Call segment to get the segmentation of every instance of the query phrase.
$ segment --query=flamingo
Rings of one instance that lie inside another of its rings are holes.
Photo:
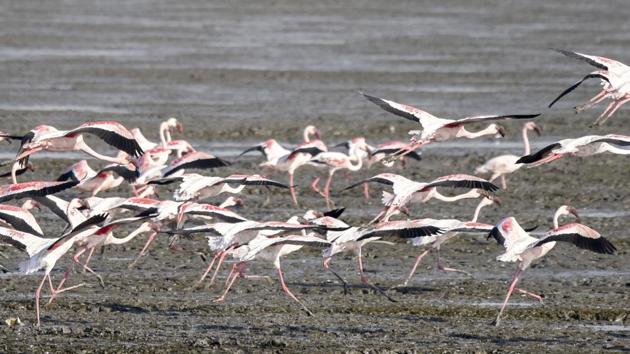
[[[122,184],[125,180],[132,181],[136,176],[134,173],[128,174],[123,173],[128,170],[121,166],[114,164],[105,167],[97,172],[90,167],[86,160],[82,160],[72,165],[57,178],[57,181],[65,181],[70,179],[79,181],[79,184],[74,187],[86,192],[90,192],[91,196],[95,196],[100,192],[115,188]],[[114,176],[114,172],[119,172],[123,175],[116,177]]]
[[[396,301],[384,292],[384,290],[373,284],[369,281],[363,270],[362,249],[366,244],[380,240],[383,236],[390,235],[415,235],[414,237],[437,235],[443,232],[441,228],[428,224],[423,220],[419,220],[399,222],[382,222],[366,228],[362,227],[350,227],[341,221],[331,217],[326,217],[318,219],[311,220],[312,223],[326,226],[330,228],[344,229],[338,231],[333,229],[327,232],[326,238],[332,245],[323,251],[324,263],[323,261],[324,268],[330,270],[344,285],[344,289],[347,289],[348,283],[329,267],[333,256],[339,253],[344,253],[351,252],[356,256],[358,273],[362,283],[370,287],[380,293],[392,302]]]
[[[630,146],[630,136],[619,135],[615,134],[603,135],[605,136],[595,135],[590,135],[572,139],[564,139],[545,147],[534,153],[520,157],[516,162],[518,164],[527,164],[533,167],[548,163],[565,156],[566,155],[584,157],[609,152],[615,154],[626,155],[630,154],[630,149],[624,149],[616,146]]]
[[[133,136],[131,132],[118,122],[114,121],[96,121],[85,123],[74,129],[67,131],[61,131],[51,126],[43,125],[37,126],[29,133],[23,137],[21,146],[12,170],[16,170],[22,166],[25,158],[39,151],[45,150],[48,151],[81,151],[97,159],[113,163],[129,166],[130,162],[126,156],[111,157],[100,154],[95,151],[84,142],[83,137],[85,133],[95,135],[100,138],[108,144],[122,151],[131,156],[136,157],[142,155],[143,151]]]
[[[238,247],[232,252],[237,259],[239,263],[234,266],[236,270],[231,273],[226,282],[228,284],[222,296],[214,301],[223,301],[225,297],[237,278],[244,277],[244,264],[255,259],[259,259],[271,261],[278,272],[278,276],[283,290],[290,298],[299,304],[308,315],[313,315],[306,305],[295,296],[286,285],[281,269],[280,258],[284,256],[297,251],[305,246],[314,247],[323,247],[330,246],[329,242],[317,236],[313,232],[306,235],[291,235],[280,237],[271,237],[260,234],[246,244],[241,247]]]
[[[516,269],[503,304],[494,322],[498,326],[503,312],[511,295],[523,273],[534,261],[543,257],[559,242],[573,243],[576,247],[602,254],[613,254],[616,249],[607,239],[603,237],[595,230],[585,225],[573,223],[552,229],[539,239],[531,236],[520,226],[514,217],[508,217],[499,221],[492,230],[488,237],[492,237],[507,250],[496,258],[500,262],[519,262]]]
[[[475,174],[480,174],[493,173],[489,180],[491,182],[500,177],[501,179],[502,188],[506,189],[507,187],[505,175],[512,173],[519,169],[523,165],[515,163],[519,158],[519,156],[509,154],[498,156],[489,160],[484,164],[476,168]],[[524,146],[524,155],[529,155],[531,152],[528,136],[528,131],[532,130],[540,136],[542,129],[533,122],[528,122],[523,125],[522,134]]]
[[[294,176],[296,170],[300,167],[309,164],[312,158],[318,154],[328,150],[325,144],[320,140],[315,140],[310,142],[299,145],[288,154],[279,158],[276,162],[270,161],[260,164],[264,167],[272,167],[281,171],[287,171],[289,175],[289,183],[292,200],[295,206],[298,206],[297,197],[295,189]],[[314,191],[318,192],[315,184],[319,181],[316,179],[311,183],[311,187]]]
[[[211,250],[215,252],[214,256],[206,270],[196,284],[196,286],[202,283],[205,278],[209,273],[218,259],[218,262],[210,283],[212,285],[223,261],[230,251],[240,245],[246,244],[263,232],[267,235],[271,235],[278,236],[284,233],[306,230],[321,229],[321,226],[317,225],[274,221],[264,222],[260,222],[246,219],[241,221],[227,220],[229,222],[221,222],[184,229],[172,230],[171,232],[177,234],[211,233],[214,235],[208,236],[208,244]],[[182,210],[189,214],[194,212],[189,210]],[[229,288],[225,292],[226,295]]]
[[[372,221],[372,223],[378,220],[387,221],[389,218],[405,208],[408,203],[419,202],[425,202],[432,198],[441,200],[451,202],[467,198],[477,198],[483,194],[476,189],[491,192],[496,192],[499,188],[487,180],[477,177],[464,174],[456,174],[443,176],[427,183],[413,181],[400,175],[389,173],[383,173],[353,184],[342,190],[348,190],[366,182],[374,182],[392,186],[394,194],[384,193],[383,201],[385,205],[385,209]],[[472,190],[464,194],[452,197],[448,197],[443,195],[436,190],[436,187],[468,188]]]
[[[472,139],[487,135],[505,135],[505,129],[500,125],[493,123],[489,125],[483,130],[476,132],[470,132],[464,127],[468,124],[478,122],[485,122],[509,119],[530,119],[538,117],[541,114],[517,114],[497,115],[471,116],[457,120],[449,119],[439,118],[417,108],[381,98],[361,93],[366,98],[386,111],[421,124],[423,130],[413,130],[408,133],[412,136],[412,144],[409,150],[413,150],[417,147],[423,144],[434,141],[443,141],[458,138],[463,138]]]
[[[79,182],[70,180],[72,181],[64,181],[60,182],[54,181],[37,181],[25,182],[0,186],[0,203],[1,203],[11,200],[15,200],[25,198],[43,197],[49,195],[58,193],[62,191],[76,186]]]
[[[177,118],[171,117],[165,121],[160,124],[160,130],[159,128],[161,145],[164,147],[167,147],[168,143],[172,141],[171,132],[172,130],[176,129],[180,134],[184,132],[184,128],[182,123],[177,120]],[[177,156],[180,157],[182,156]]]
[[[361,169],[363,165],[363,156],[359,155],[359,150],[368,153],[370,149],[364,139],[359,141],[355,141],[351,147],[348,155],[338,152],[323,152],[316,155],[310,160],[310,162],[323,165],[328,167],[328,177],[325,184],[322,196],[325,198],[328,209],[331,207],[331,202],[329,198],[330,186],[334,173],[339,170],[344,169],[351,171],[357,171]]]
[[[216,196],[222,193],[227,193],[238,194],[247,186],[272,186],[289,189],[291,187],[286,185],[259,175],[252,175],[234,174],[224,178],[220,177],[211,177],[194,174],[187,174],[176,178],[182,181],[181,186],[174,192],[174,197],[176,201],[201,200]]]
[[[21,207],[5,204],[0,204],[0,221],[19,231],[27,232],[28,233],[39,236],[43,236],[44,234],[41,228],[34,217],[29,210],[36,208],[41,209],[40,203],[32,200],[26,200]]]
[[[11,229],[0,228],[0,240],[13,245],[19,249],[24,251],[29,255],[30,259],[20,264],[20,270],[26,274],[30,274],[35,272],[42,268],[45,268],[45,274],[35,293],[36,313],[38,328],[40,325],[40,311],[39,302],[41,291],[46,280],[48,278],[51,292],[54,295],[82,286],[83,284],[77,285],[63,289],[53,289],[50,273],[58,260],[70,250],[75,243],[92,235],[104,235],[109,232],[115,227],[137,221],[144,217],[136,217],[112,221],[100,226],[97,225],[104,222],[108,216],[107,214],[101,214],[88,219],[71,231],[57,238],[45,238]]]
[[[470,233],[476,233],[478,232],[485,233],[491,230],[493,226],[491,225],[477,222],[479,214],[482,208],[493,204],[500,205],[500,200],[495,197],[489,196],[481,199],[474,212],[473,217],[470,221],[463,222],[455,219],[449,219],[435,220],[434,225],[446,231],[442,234],[424,237],[416,237],[411,239],[414,246],[428,246],[428,248],[419,254],[407,278],[399,287],[406,287],[412,278],[416,271],[418,266],[423,258],[431,251],[435,251],[436,257],[436,269],[447,272],[458,272],[471,275],[464,271],[449,267],[446,267],[442,264],[440,256],[440,248],[442,244],[454,237],[463,232]]]
[[[550,108],[560,99],[575,89],[584,81],[591,78],[596,78],[600,79],[603,89],[586,103],[575,107],[576,113],[589,109],[607,98],[612,99],[609,104],[592,125],[601,125],[615,113],[619,108],[630,100],[630,67],[618,61],[604,57],[589,55],[565,50],[555,49],[560,53],[566,56],[583,61],[599,69],[588,74],[564,91],[548,105]]]
[[[262,153],[266,160],[266,166],[275,169],[275,164],[276,166],[281,158],[289,154],[292,150],[287,149],[280,144],[274,139],[268,139],[268,140],[248,148],[239,154],[238,157],[240,157],[252,151],[258,151]]]

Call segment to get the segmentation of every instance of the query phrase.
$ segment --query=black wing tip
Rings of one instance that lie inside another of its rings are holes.
[[[335,219],[341,216],[345,210],[345,207],[343,207],[339,208],[333,209],[323,213],[324,216],[335,218]]]
[[[487,239],[490,239],[491,237],[495,239],[499,245],[503,246],[505,241],[505,239],[497,227],[494,227],[490,232],[487,237]]]

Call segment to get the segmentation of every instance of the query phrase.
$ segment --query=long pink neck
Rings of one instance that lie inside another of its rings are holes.
[[[524,155],[528,155],[531,153],[530,142],[529,144],[528,134],[528,130],[526,126],[522,128],[522,134],[524,146]]]

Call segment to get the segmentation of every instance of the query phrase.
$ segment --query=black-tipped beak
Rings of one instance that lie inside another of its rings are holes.
[[[504,127],[500,125],[497,124],[497,132],[501,137],[505,137],[506,135],[506,131]]]
[[[543,130],[542,126],[534,125],[533,127],[533,131],[539,136],[541,136],[543,131]]]

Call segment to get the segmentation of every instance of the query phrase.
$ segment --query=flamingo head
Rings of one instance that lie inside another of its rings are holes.
[[[525,124],[525,128],[528,130],[534,131],[538,136],[541,136],[542,132],[543,131],[542,126],[538,125],[533,122],[528,122]]]
[[[309,141],[308,136],[313,135],[318,139],[321,139],[320,133],[318,129],[313,125],[308,125],[304,130],[304,134],[305,142],[307,142]]]
[[[579,224],[580,221],[580,217],[577,211],[577,209],[571,206],[567,205],[563,205],[558,208],[556,212],[559,216],[566,215],[573,215],[576,219]]]
[[[232,196],[229,196],[220,206],[223,208],[239,208],[245,206],[244,201],[240,198]]]
[[[494,123],[490,125],[490,127],[494,128],[496,136],[505,137],[506,135],[506,130],[503,126],[499,124]]]
[[[499,206],[503,205],[502,204],[501,200],[499,198],[492,194],[486,191],[477,189],[478,192],[483,198],[481,202],[485,206],[495,204]]]
[[[41,210],[41,204],[38,202],[32,199],[28,199],[23,203],[21,207],[25,210],[28,211],[32,210],[34,208]]]
[[[184,132],[184,128],[183,125],[177,118],[172,117],[168,119],[167,120],[166,122],[169,129],[176,129],[180,134]]]

